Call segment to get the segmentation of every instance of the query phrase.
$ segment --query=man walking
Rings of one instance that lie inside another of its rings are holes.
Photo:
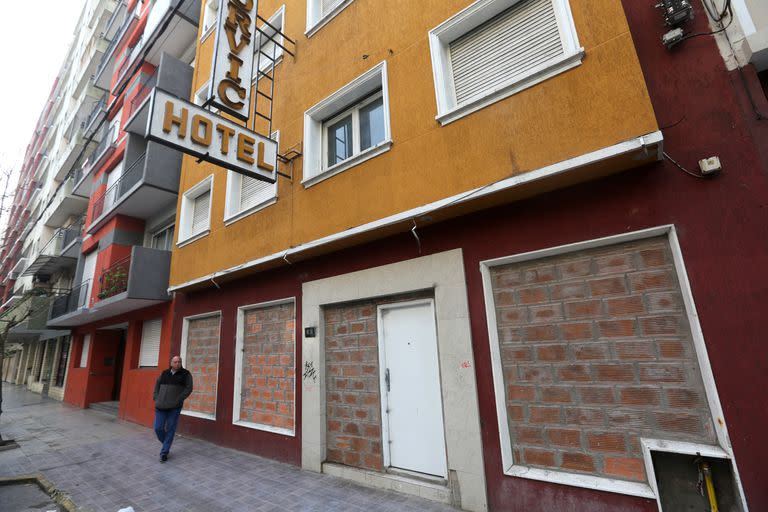
[[[154,429],[158,439],[162,444],[160,455],[160,462],[166,462],[174,436],[179,416],[185,399],[193,392],[193,381],[191,373],[182,367],[182,362],[180,356],[172,356],[170,364],[170,368],[164,371],[158,378],[154,388],[153,399],[155,403],[156,411]]]

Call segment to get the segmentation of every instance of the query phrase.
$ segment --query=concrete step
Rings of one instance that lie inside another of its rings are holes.
[[[119,401],[109,401],[105,402],[101,402],[95,403],[90,404],[89,408],[112,415],[113,416],[117,417],[119,405]]]

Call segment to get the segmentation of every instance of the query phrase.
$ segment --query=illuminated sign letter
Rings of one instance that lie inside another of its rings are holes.
[[[266,162],[265,157],[265,146],[264,142],[259,141],[257,148],[257,167],[258,167],[269,172],[274,172],[274,166]]]
[[[255,161],[252,157],[254,150],[255,139],[243,133],[239,133],[237,139],[237,159],[252,165]]]
[[[211,144],[212,138],[213,122],[209,119],[200,115],[194,115],[192,119],[191,136],[192,141],[196,143],[207,147]],[[203,130],[202,136],[200,133],[201,126]]]
[[[235,130],[226,126],[217,123],[216,130],[221,133],[221,147],[220,147],[222,155],[228,155],[229,151],[229,142],[231,137],[235,134]]]

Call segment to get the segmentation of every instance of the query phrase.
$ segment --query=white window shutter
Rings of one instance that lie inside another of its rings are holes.
[[[345,0],[320,0],[321,4],[321,14],[322,16],[326,15],[332,11],[336,7]]]
[[[139,367],[154,367],[158,366],[160,344],[162,323],[162,319],[154,319],[143,322],[139,361]]]
[[[210,190],[209,190],[197,196],[193,201],[192,214],[192,221],[191,230],[193,234],[197,233],[208,228],[210,200]]]
[[[559,31],[558,22],[552,0],[522,0],[509,9],[450,43],[450,57],[457,104],[462,104],[488,92],[508,84],[536,67],[565,54]]]
[[[91,334],[86,334],[83,339],[83,344],[81,354],[79,367],[84,369],[87,365],[90,348]]]
[[[274,197],[275,193],[275,185],[267,182],[246,176],[241,177],[240,211],[246,210]]]

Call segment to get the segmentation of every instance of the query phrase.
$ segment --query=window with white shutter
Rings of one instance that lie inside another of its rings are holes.
[[[91,335],[87,333],[83,338],[82,344],[82,348],[80,358],[79,367],[83,368],[87,367],[88,358],[90,349]]]
[[[305,34],[309,37],[332,19],[347,7],[354,0],[307,0],[307,24]]]
[[[207,191],[194,198],[193,202],[192,217],[192,233],[195,234],[208,228],[210,201],[210,191]]]
[[[182,197],[178,226],[179,232],[177,245],[181,246],[194,241],[208,234],[210,230],[210,219],[211,199],[213,192],[213,174],[209,176],[185,192]]]
[[[160,342],[161,337],[162,319],[156,319],[143,321],[139,360],[139,367],[154,367],[158,366]]]
[[[579,45],[567,0],[480,0],[430,32],[430,42],[438,107],[438,120],[443,124],[448,123],[578,65],[583,57],[583,50]]]
[[[277,197],[277,183],[270,183],[243,175],[232,171],[228,171],[227,180],[227,189],[225,209],[225,222],[232,222],[269,205],[274,203]],[[279,143],[279,132],[273,132],[271,138]]]

